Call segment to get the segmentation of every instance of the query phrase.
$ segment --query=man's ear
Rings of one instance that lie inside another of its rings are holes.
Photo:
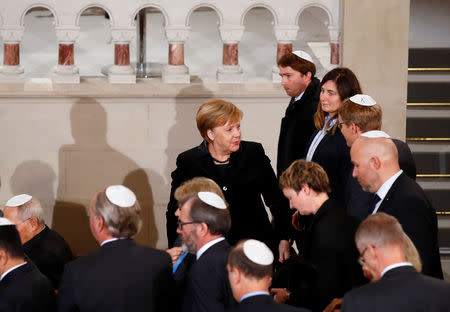
[[[376,170],[380,169],[381,166],[381,162],[379,158],[375,156],[372,156],[369,161],[369,162],[373,168],[377,169]]]
[[[5,266],[9,259],[9,257],[5,250],[0,250],[0,274],[4,273],[3,272],[2,268]]]
[[[94,214],[94,225],[97,232],[100,232],[105,229],[105,222],[102,216],[95,216]]]
[[[303,191],[306,195],[310,195],[311,189],[307,184],[302,184],[302,188],[301,191]]]
[[[229,267],[228,265],[228,272],[230,283],[230,284],[235,285],[240,283],[242,277],[242,273],[241,272],[238,268],[234,267]]]
[[[306,75],[306,76],[310,81],[312,78],[312,73],[311,72],[307,72]]]
[[[358,127],[355,123],[351,123],[351,127],[353,135],[354,134],[360,134],[362,133],[359,127],[359,125]]]

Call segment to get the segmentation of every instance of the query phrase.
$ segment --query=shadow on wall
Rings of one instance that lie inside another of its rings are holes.
[[[81,99],[73,105],[70,115],[71,129],[75,144],[61,146],[59,153],[59,176],[57,196],[54,207],[53,228],[65,237],[75,254],[79,256],[87,254],[98,249],[98,245],[93,238],[89,228],[89,221],[87,213],[90,199],[96,191],[103,189],[109,185],[122,184],[128,187],[134,191],[141,206],[141,216],[143,223],[140,233],[136,236],[136,240],[143,244],[153,246],[155,245],[157,237],[154,215],[154,203],[152,189],[149,183],[147,171],[141,168],[131,159],[108,145],[106,137],[107,131],[107,115],[105,109],[97,102],[91,99]]]
[[[44,211],[44,217],[47,225],[52,226],[53,208],[55,200],[54,187],[56,176],[54,171],[49,164],[38,160],[30,160],[22,163],[16,168],[10,180],[11,190],[14,195],[23,194],[29,194],[34,197],[36,197],[40,201]]]

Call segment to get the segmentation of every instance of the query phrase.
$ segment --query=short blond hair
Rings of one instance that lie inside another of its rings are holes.
[[[196,177],[186,181],[182,184],[175,190],[174,197],[177,201],[180,201],[187,196],[193,194],[200,192],[211,192],[216,194],[225,200],[224,194],[219,186],[216,182],[211,179],[204,177]]]
[[[303,185],[305,184],[316,192],[330,192],[331,190],[330,186],[329,179],[324,169],[318,164],[314,162],[309,162],[304,159],[298,159],[291,164],[282,174],[279,179],[279,185],[281,189],[290,188],[297,192],[301,190]]]
[[[200,107],[197,112],[196,119],[197,127],[200,133],[204,140],[208,142],[210,141],[207,135],[207,131],[214,128],[218,126],[222,126],[228,122],[237,122],[241,120],[243,116],[243,112],[233,104],[222,100],[213,98],[203,103]]]

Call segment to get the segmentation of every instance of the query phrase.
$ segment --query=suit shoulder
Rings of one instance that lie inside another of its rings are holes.
[[[177,159],[180,160],[191,159],[195,159],[203,155],[207,152],[205,147],[203,147],[203,143],[198,146],[196,146],[183,152],[178,155]]]

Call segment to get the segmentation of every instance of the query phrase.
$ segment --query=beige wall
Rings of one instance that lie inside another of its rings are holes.
[[[342,64],[354,70],[360,81],[364,92],[374,97],[383,109],[383,129],[393,136],[401,139],[405,139],[406,123],[407,70],[408,64],[408,49],[409,17],[410,11],[409,0],[382,0],[378,1],[368,0],[343,0],[343,13]]]

